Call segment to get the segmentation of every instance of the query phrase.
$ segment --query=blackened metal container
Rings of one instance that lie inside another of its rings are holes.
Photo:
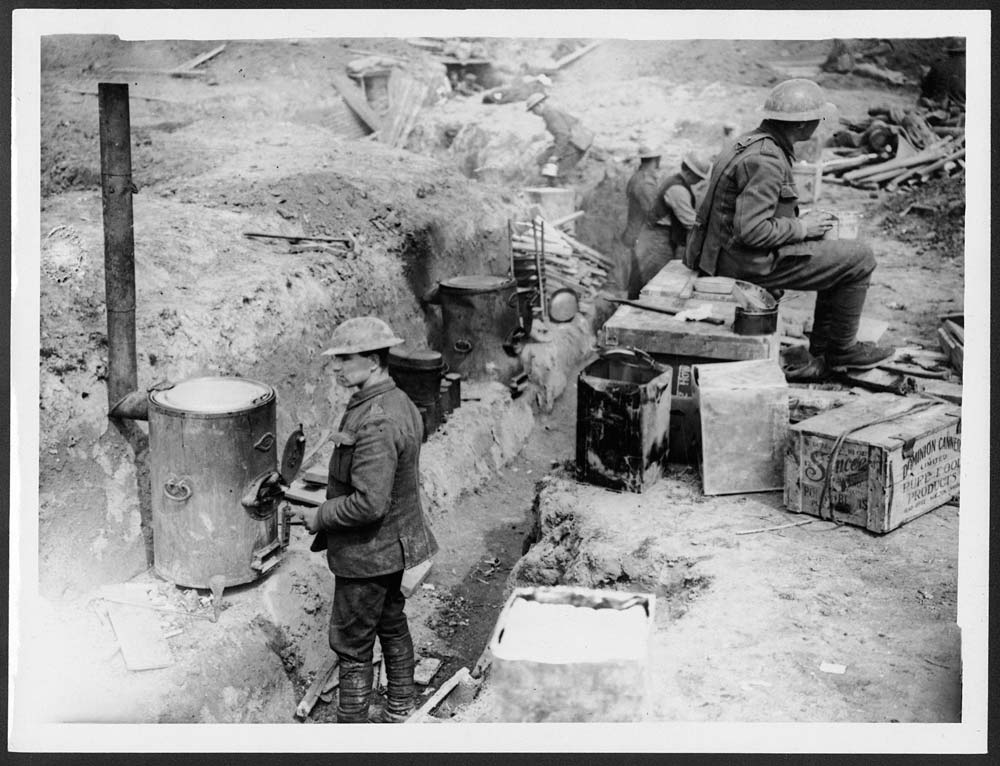
[[[441,353],[428,349],[417,349],[407,345],[391,348],[389,354],[388,371],[398,387],[406,393],[422,413],[424,424],[424,439],[438,429],[445,415],[441,397],[441,382],[446,368]]]
[[[671,369],[656,362],[643,353],[624,348],[603,352],[602,357],[579,372],[577,386],[576,467],[579,478],[589,483],[625,491],[642,492],[661,478],[665,469],[668,455],[671,408]]]
[[[489,276],[459,276],[440,283],[439,293],[443,322],[443,342],[442,355],[450,371],[459,373],[467,380],[491,378],[506,381],[521,368],[516,345],[517,334],[521,332],[520,311],[515,280],[507,277]]]
[[[154,568],[157,574],[178,585],[209,589],[220,577],[225,588],[253,581],[267,570],[280,552],[276,507],[272,505],[249,509],[240,502],[246,487],[262,475],[275,471],[277,449],[275,432],[276,400],[274,388],[256,381],[235,377],[203,377],[186,380],[168,389],[150,392],[148,409],[152,519],[154,539]]]

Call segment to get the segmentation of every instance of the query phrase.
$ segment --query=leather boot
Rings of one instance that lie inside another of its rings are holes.
[[[339,686],[337,716],[337,723],[367,723],[373,683],[373,667],[371,662],[363,663],[341,661],[339,665]]]
[[[868,289],[868,282],[838,287],[829,298],[828,342],[827,352],[836,354],[847,350],[855,344],[861,316],[863,310]],[[816,320],[821,320],[817,315]]]
[[[381,722],[401,723],[411,715],[414,709],[415,686],[414,679],[415,658],[411,636],[408,632],[402,636],[394,638],[380,638],[387,677],[386,703],[381,718]]]
[[[809,351],[812,356],[821,358],[825,355],[829,343],[831,324],[834,308],[829,291],[818,291],[816,299],[812,329],[809,335],[810,340]]]
[[[867,281],[839,288],[831,297],[830,304],[832,309],[829,325],[829,346],[826,351],[826,361],[832,369],[839,372],[850,368],[865,369],[877,366],[881,362],[893,356],[895,349],[888,346],[879,346],[870,342],[860,343],[856,338],[868,288]]]

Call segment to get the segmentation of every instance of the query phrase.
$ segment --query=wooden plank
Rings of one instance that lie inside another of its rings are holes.
[[[208,74],[204,71],[192,70],[160,69],[150,68],[114,68],[110,72],[125,74],[151,74],[164,75],[181,78],[192,78],[203,77]]]
[[[108,612],[127,668],[131,671],[140,671],[167,667],[173,664],[172,653],[160,630],[159,619],[148,611],[136,606],[109,601]]]
[[[666,315],[655,314],[626,306],[620,306],[605,324],[600,333],[604,346],[631,346],[653,353],[700,357],[730,361],[773,358],[777,359],[780,349],[780,343],[777,335],[756,336],[739,336],[731,331],[728,324],[721,327],[699,322],[685,322]]]
[[[921,393],[948,401],[961,406],[962,402],[963,386],[958,383],[929,379],[921,382]]]
[[[858,396],[848,391],[814,389],[797,387],[793,385],[789,387],[789,422],[799,422],[815,416],[821,413],[844,405],[857,400]]]
[[[200,55],[195,57],[190,60],[175,67],[175,70],[191,70],[221,53],[227,47],[225,42],[218,47]]]
[[[950,319],[944,319],[942,322],[943,327],[956,339],[958,343],[964,346],[964,328]]]
[[[330,677],[337,669],[339,660],[335,654],[328,659],[317,673],[305,695],[297,707],[295,713],[296,717],[303,720],[308,717],[327,684]]]
[[[554,65],[549,71],[558,71],[594,50],[603,43],[600,41],[595,41],[557,60]]]
[[[414,674],[414,682],[420,685],[425,686],[429,684],[441,666],[442,662],[440,659],[423,657],[419,661],[415,667]]]
[[[462,682],[470,678],[470,670],[466,667],[462,667],[447,681],[412,715],[404,722],[408,724],[421,722],[426,719],[441,702]]]
[[[352,111],[373,131],[381,130],[381,121],[368,104],[363,92],[353,84],[346,75],[338,73],[331,73],[333,84]]]

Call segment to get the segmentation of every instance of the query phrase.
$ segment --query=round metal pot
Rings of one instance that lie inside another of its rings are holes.
[[[754,310],[737,306],[735,310],[735,320],[733,326],[733,332],[738,335],[763,335],[772,334],[777,331],[778,317],[778,307],[766,309]]]

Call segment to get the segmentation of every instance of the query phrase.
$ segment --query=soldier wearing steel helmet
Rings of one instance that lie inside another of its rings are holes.
[[[583,126],[578,118],[554,106],[548,100],[548,95],[541,93],[534,93],[527,99],[526,110],[544,119],[546,129],[553,137],[554,143],[548,147],[537,157],[537,165],[542,166],[550,156],[558,157],[558,175],[564,177],[577,165],[591,145],[594,137],[593,133]]]
[[[316,535],[311,550],[325,550],[328,564],[336,579],[328,642],[339,658],[338,722],[368,722],[373,682],[373,652],[376,635],[381,643],[387,678],[386,705],[374,721],[401,722],[412,712],[414,704],[414,650],[404,609],[405,599],[400,588],[404,570],[422,563],[434,555],[438,546],[422,510],[419,494],[419,455],[423,432],[422,417],[413,402],[395,384],[388,372],[388,349],[403,342],[384,321],[372,316],[348,319],[334,330],[331,347],[322,353],[333,357],[331,368],[338,385],[355,389],[333,440],[336,445],[329,466],[327,498],[320,506],[303,510],[304,526]]]
[[[807,79],[791,79],[777,85],[765,101],[761,125],[741,137],[718,157],[686,249],[685,264],[705,274],[740,278],[776,292],[785,289],[818,291],[810,344],[810,357],[795,369],[785,369],[789,379],[821,379],[834,370],[875,367],[894,353],[894,349],[856,340],[856,336],[872,272],[877,265],[871,248],[862,241],[821,239],[834,223],[829,215],[816,212],[798,216],[798,197],[792,171],[794,143],[810,139],[823,117],[833,114],[834,106],[825,101],[821,87]]]

